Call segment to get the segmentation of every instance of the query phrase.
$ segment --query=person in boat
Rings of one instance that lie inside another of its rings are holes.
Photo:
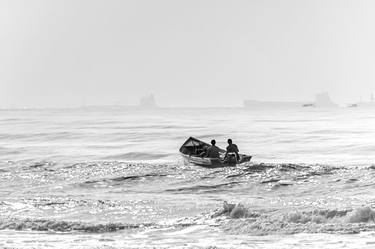
[[[215,140],[211,140],[211,146],[207,149],[206,156],[209,158],[220,158],[220,149],[216,146],[216,142]]]
[[[207,153],[207,149],[203,148],[198,148],[195,150],[195,154],[201,157],[204,157]]]
[[[232,140],[230,139],[228,139],[227,141],[228,143],[228,147],[227,145],[226,151],[225,158],[227,158],[228,153],[234,153],[236,154],[236,158],[238,162],[240,158],[238,153],[239,151],[239,150],[236,144],[233,144]]]

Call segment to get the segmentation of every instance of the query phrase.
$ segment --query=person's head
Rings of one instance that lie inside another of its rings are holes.
[[[230,139],[227,140],[228,144],[232,144],[232,140]]]
[[[216,143],[217,142],[213,139],[212,141],[211,139],[211,144],[214,146]]]

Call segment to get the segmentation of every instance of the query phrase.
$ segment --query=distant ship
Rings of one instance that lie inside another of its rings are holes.
[[[375,95],[371,94],[370,101],[365,102],[361,102],[357,103],[358,108],[359,107],[363,107],[367,108],[372,107],[370,108],[375,108],[375,101],[374,96]]]
[[[358,104],[350,104],[346,107],[350,108],[354,108],[358,107]]]
[[[327,92],[323,92],[318,94],[315,96],[315,106],[320,107],[338,107],[336,106],[338,105],[331,101],[331,100],[328,93]]]
[[[143,97],[140,100],[139,107],[142,108],[148,109],[157,108],[158,106],[156,102],[155,98],[153,94],[149,94],[151,95]]]
[[[311,107],[323,107],[321,108],[337,107],[337,105],[333,102],[331,100],[328,93],[327,92],[323,92],[318,94],[315,96],[315,101],[313,102],[294,102],[272,101],[267,101],[249,100],[245,100],[244,103],[244,107],[247,108],[290,108]]]
[[[316,107],[314,103],[305,103],[307,104],[303,104],[302,107]]]

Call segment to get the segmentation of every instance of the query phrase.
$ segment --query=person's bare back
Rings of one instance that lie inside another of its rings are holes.
[[[216,142],[215,140],[211,140],[211,145],[207,150],[207,157],[210,158],[219,158],[220,156],[220,150],[216,145],[215,146]]]

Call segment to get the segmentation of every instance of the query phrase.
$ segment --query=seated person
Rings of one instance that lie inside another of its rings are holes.
[[[211,145],[207,150],[206,156],[209,158],[220,158],[220,150],[216,145],[215,146],[216,142],[215,140],[211,140]]]
[[[238,161],[240,160],[239,153],[238,155],[239,150],[236,144],[233,144],[231,139],[227,139],[228,145],[226,149],[227,150],[225,156],[226,159],[229,152],[230,153],[235,153],[236,155],[237,162]]]
[[[204,153],[205,155],[205,150],[203,148],[199,147],[195,149],[195,155],[202,156],[203,156]]]
[[[207,147],[201,149],[198,149],[196,152],[196,154],[201,157],[205,157],[207,154]]]

